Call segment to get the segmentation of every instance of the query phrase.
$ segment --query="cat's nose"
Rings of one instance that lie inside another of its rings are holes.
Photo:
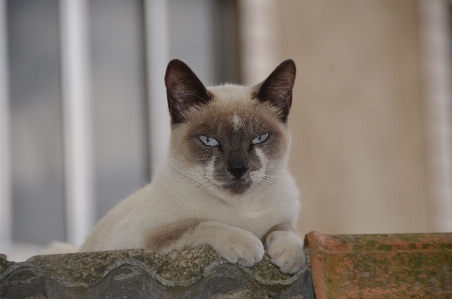
[[[248,167],[244,165],[237,165],[227,169],[232,174],[233,174],[236,179],[238,179],[242,177],[244,173],[245,174],[248,170]]]

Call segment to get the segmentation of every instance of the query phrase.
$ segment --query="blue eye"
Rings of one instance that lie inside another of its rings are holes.
[[[218,141],[212,138],[206,136],[200,135],[199,138],[205,145],[215,147],[219,146],[221,144]]]
[[[251,144],[259,144],[263,142],[268,138],[269,134],[267,133],[262,135],[261,135],[255,138],[251,141]]]

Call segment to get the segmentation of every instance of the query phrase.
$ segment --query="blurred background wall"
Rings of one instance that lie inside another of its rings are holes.
[[[250,83],[270,72],[277,63],[290,56],[297,64],[297,79],[294,91],[294,99],[289,122],[293,139],[289,165],[302,191],[299,230],[303,233],[315,230],[325,233],[392,233],[452,231],[452,159],[451,140],[452,133],[451,54],[451,1],[378,0],[372,1],[345,0],[341,1],[326,1],[243,1],[244,11],[253,11],[251,19],[244,19],[242,24],[245,37],[250,39],[242,53],[245,81]]]
[[[155,111],[166,116],[166,99],[163,93],[154,93],[163,86],[163,72],[169,58],[179,58],[186,62],[207,86],[227,82],[253,84],[261,81],[284,59],[293,58],[297,65],[297,78],[289,123],[293,139],[289,166],[302,192],[299,225],[301,235],[313,230],[323,233],[388,233],[452,231],[451,115],[451,2],[447,0],[340,0],[284,0],[234,0],[166,0],[86,0],[86,31],[84,37],[88,49],[89,97],[89,122],[91,162],[87,170],[93,178],[92,193],[93,223],[99,219],[120,200],[150,180],[161,158],[156,152],[164,152],[170,123],[155,119]],[[2,0],[2,27],[5,37],[0,43],[7,50],[0,67],[8,87],[1,90],[0,109],[4,114],[0,136],[0,250],[16,260],[26,258],[53,240],[72,240],[70,227],[78,222],[68,222],[68,159],[64,111],[65,86],[62,78],[67,71],[61,63],[65,51],[61,9],[63,0]],[[159,6],[165,18],[152,15]]]
[[[427,204],[425,126],[421,93],[420,59],[417,3],[413,1],[289,1],[278,7],[277,15],[281,29],[281,57],[293,57],[298,63],[298,73],[291,127],[294,131],[291,164],[303,190],[304,206],[300,219],[300,228],[306,232],[316,230],[327,233],[372,233],[423,232],[429,229],[426,211]]]

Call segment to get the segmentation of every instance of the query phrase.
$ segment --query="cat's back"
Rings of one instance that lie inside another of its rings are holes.
[[[151,187],[150,183],[120,202],[114,207],[100,220],[79,250],[81,252],[104,250],[109,247],[108,246],[109,241],[116,238],[111,234],[117,234],[119,226],[123,225],[123,221],[128,219],[131,215],[133,211],[143,199],[149,196]]]

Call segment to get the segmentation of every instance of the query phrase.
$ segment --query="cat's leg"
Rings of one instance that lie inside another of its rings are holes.
[[[264,248],[262,242],[254,235],[248,231],[219,222],[211,221],[187,220],[152,230],[148,233],[144,242],[144,247],[153,251],[165,253],[174,250],[181,250],[185,248],[193,248],[205,245],[210,245],[223,257],[231,263],[237,263],[242,266],[249,267],[254,265],[262,259],[264,252]]]
[[[276,226],[269,230],[269,231],[264,238],[266,245],[266,247],[272,263],[279,267],[282,272],[292,274],[298,271],[305,264],[305,257],[301,239],[297,236],[293,228],[289,225],[285,224],[281,224]]]

